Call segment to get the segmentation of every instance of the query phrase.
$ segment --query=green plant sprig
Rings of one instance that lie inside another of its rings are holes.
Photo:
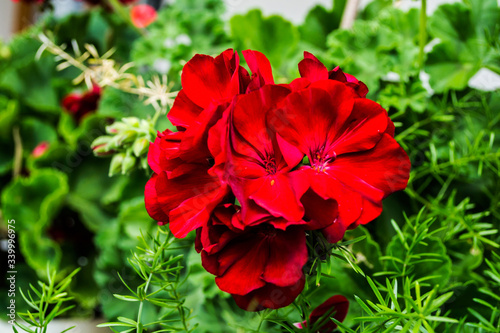
[[[115,332],[119,332],[114,327],[124,328],[124,332],[192,332],[197,326],[189,326],[190,310],[183,305],[184,299],[178,290],[185,280],[181,279],[182,275],[184,257],[181,253],[176,255],[174,251],[184,248],[172,234],[158,227],[156,235],[140,236],[141,243],[128,261],[138,276],[144,281],[134,290],[128,285],[122,277],[118,274],[121,281],[132,295],[123,295],[115,294],[114,297],[123,301],[139,303],[137,318],[133,319],[122,317],[118,317],[116,322],[110,322],[98,325],[98,327],[108,327]],[[144,305],[146,301],[161,310],[161,316],[159,320],[145,323],[143,317]]]
[[[80,268],[76,269],[57,284],[56,271],[51,271],[47,265],[47,274],[48,284],[38,280],[39,290],[30,283],[31,292],[28,288],[27,294],[20,290],[21,295],[24,300],[34,311],[28,311],[24,313],[16,313],[25,323],[20,323],[18,320],[13,327],[14,332],[18,333],[16,326],[25,332],[32,333],[46,333],[49,323],[55,318],[60,316],[74,307],[74,305],[64,306],[62,304],[73,299],[73,297],[69,296],[67,290],[72,281],[72,278],[79,272]],[[74,326],[64,330],[63,333],[75,327]],[[35,294],[32,295],[31,291]]]

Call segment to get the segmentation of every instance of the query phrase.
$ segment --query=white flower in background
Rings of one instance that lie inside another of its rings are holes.
[[[170,37],[169,37],[165,39],[163,45],[167,48],[171,48],[175,47],[176,43],[174,39]]]
[[[188,46],[191,45],[192,42],[190,37],[186,34],[181,34],[177,36],[175,40],[179,45],[184,45]]]
[[[398,73],[390,71],[386,75],[382,77],[382,80],[389,82],[400,82],[400,75]]]
[[[434,91],[430,85],[429,81],[430,79],[430,75],[427,73],[423,71],[420,71],[419,76],[419,78],[421,82],[423,87],[429,94],[431,97],[434,93]]]
[[[481,68],[468,82],[469,87],[484,91],[492,91],[500,89],[500,75],[494,72],[487,68]]]
[[[172,65],[170,61],[166,59],[162,58],[158,58],[160,59],[156,59],[153,64],[153,69],[160,74],[167,74],[169,71]]]
[[[438,38],[434,38],[424,47],[424,51],[425,53],[429,53],[433,50],[434,46],[440,43],[442,41]]]

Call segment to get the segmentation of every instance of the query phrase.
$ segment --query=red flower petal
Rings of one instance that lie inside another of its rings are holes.
[[[387,113],[379,104],[367,99],[356,99],[354,103],[353,109],[349,117],[345,122],[341,129],[337,130],[337,135],[331,149],[336,155],[367,150],[373,148],[381,138],[387,127],[388,119]]]
[[[221,290],[233,294],[244,295],[254,290],[265,286],[266,282],[260,278],[266,265],[269,255],[269,248],[267,239],[265,237],[259,237],[249,238],[242,241],[234,242],[226,247],[224,252],[220,254],[219,259],[220,266],[218,274],[223,274],[215,278],[215,282]]]
[[[191,101],[187,96],[184,90],[180,90],[176,98],[173,105],[167,116],[167,117],[171,122],[174,126],[180,126],[184,128],[188,128],[191,124],[195,122],[197,118],[203,110],[203,109]]]
[[[260,311],[266,308],[275,309],[281,308],[290,305],[303,290],[305,283],[305,278],[301,277],[294,285],[286,287],[279,287],[272,284],[267,284],[261,288],[253,291],[245,295],[232,295],[237,305],[241,308],[247,311]]]
[[[328,318],[332,317],[341,322],[344,320],[347,315],[348,310],[349,306],[349,302],[344,296],[340,295],[335,295],[326,300],[326,301],[314,309],[310,315],[310,321],[311,325],[315,324],[322,316],[326,315],[328,316],[318,332],[323,333],[329,333],[333,331],[338,326]]]
[[[262,279],[277,286],[283,287],[293,285],[303,277],[302,268],[306,264],[308,257],[306,242],[305,232],[299,228],[288,228],[286,232],[276,231],[276,236],[270,237],[269,244],[270,249],[269,254],[269,258],[263,273]]]
[[[217,60],[210,56],[197,54],[190,60],[184,66],[181,78],[183,89],[188,98],[197,105],[203,108],[208,107],[211,102],[219,103],[229,100],[234,94],[234,90],[230,83],[231,83],[233,73],[229,72],[224,60],[224,56],[219,56]]]
[[[249,195],[249,198],[255,201],[260,206],[268,211],[272,216],[284,218],[292,223],[301,221],[304,213],[304,210],[295,191],[294,190],[287,175],[281,173],[271,176],[269,176],[255,180],[250,180],[244,185],[249,187],[250,191],[257,189]]]
[[[305,154],[309,154],[312,148],[316,149],[324,145],[325,139],[332,135],[332,129],[340,128],[349,116],[353,107],[354,100],[352,91],[342,84],[335,81],[325,80],[327,81],[318,81],[309,88],[291,93],[285,100],[283,108],[276,109],[272,115],[268,116],[273,118],[272,124],[276,131],[287,141],[297,147]],[[322,89],[315,88],[320,85]]]
[[[153,219],[157,220],[161,224],[166,224],[169,220],[168,215],[163,211],[161,206],[158,202],[156,187],[156,183],[158,176],[157,174],[152,174],[154,175],[150,178],[145,187],[145,203],[146,209],[148,213]]]
[[[242,52],[247,63],[253,75],[251,81],[248,86],[248,92],[259,88],[267,84],[274,84],[274,78],[273,78],[271,65],[269,61],[264,54],[260,52],[251,50],[246,50]]]
[[[190,232],[198,228],[208,221],[210,214],[217,204],[223,201],[227,193],[227,186],[219,182],[218,178],[208,174],[206,168],[200,167],[195,169],[190,173],[169,180],[165,171],[159,175],[156,184],[157,200],[163,211],[169,215],[171,232],[177,237],[183,238]]]
[[[324,80],[328,79],[328,70],[315,56],[308,52],[304,52],[304,59],[300,62],[298,66],[301,77],[309,80],[312,82],[320,80]]]
[[[329,173],[334,174],[341,172],[346,174],[340,179],[344,183],[358,190],[361,194],[371,193],[370,187],[380,190],[384,194],[381,198],[372,194],[368,194],[374,201],[378,201],[385,197],[391,193],[404,189],[408,182],[410,167],[410,162],[406,153],[390,135],[384,134],[382,138],[373,149],[361,153],[343,155],[339,156],[331,166]]]

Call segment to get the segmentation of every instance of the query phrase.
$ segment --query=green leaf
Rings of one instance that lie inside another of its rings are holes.
[[[303,24],[298,28],[301,36],[301,40],[307,43],[311,44],[320,49],[326,49],[326,41],[328,34],[339,27],[342,15],[344,11],[346,0],[333,0],[333,10],[328,10],[323,7],[318,5],[311,9],[307,15]]]
[[[31,154],[32,150],[39,144],[44,141],[52,143],[57,141],[57,134],[53,128],[49,123],[42,121],[36,118],[28,117],[23,117],[21,121],[20,132],[22,142],[24,151],[26,155]]]
[[[57,213],[63,203],[68,192],[68,183],[67,176],[63,173],[53,169],[44,169],[35,171],[27,178],[16,178],[10,185],[6,187],[2,193],[2,203],[3,215],[7,217],[17,219],[16,228],[22,231],[28,231],[34,228],[42,228],[48,225],[48,224]]]
[[[0,96],[0,138],[4,140],[8,139],[12,134],[12,126],[17,119],[19,111],[19,106],[16,100],[9,99],[1,94]]]
[[[235,15],[230,19],[231,35],[235,44],[235,48],[241,50],[250,49],[259,51],[265,54],[274,68],[280,68],[284,60],[296,53],[299,40],[299,34],[297,29],[291,23],[280,16],[275,15],[267,17],[263,17],[262,12],[257,9],[250,11],[244,15]]]
[[[491,45],[485,37],[494,36],[498,25],[499,10],[495,1],[485,0],[472,1],[470,7],[462,3],[447,4],[440,6],[429,20],[429,31],[431,36],[440,39],[440,43],[434,46],[427,58],[425,69],[430,75],[430,85],[437,92],[444,92],[451,89],[458,90],[464,89],[472,76],[482,67],[487,67],[497,70],[500,59],[500,47]]]
[[[403,113],[408,109],[421,113],[426,110],[428,101],[428,94],[420,81],[409,84],[400,83],[398,84],[388,84],[381,92],[379,96],[380,103],[384,108],[388,109],[392,107]]]
[[[152,71],[168,74],[170,82],[180,83],[180,72],[184,63],[197,53],[216,55],[231,46],[226,31],[226,23],[222,20],[225,8],[223,0],[185,0],[173,2],[162,8],[158,13],[158,19],[148,27],[148,36],[138,39],[133,45],[131,54],[133,62],[141,66],[147,65]]]

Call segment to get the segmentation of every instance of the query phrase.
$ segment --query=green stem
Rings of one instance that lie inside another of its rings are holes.
[[[424,60],[425,54],[424,50],[427,40],[427,33],[426,28],[427,24],[426,5],[427,0],[421,0],[422,3],[421,6],[419,29],[420,29],[419,34],[419,69],[422,70],[424,65]]]
[[[21,138],[19,128],[17,125],[13,130],[14,150],[13,174],[13,176],[14,180],[16,178],[20,175],[22,167],[22,163],[23,147]]]
[[[137,332],[142,332],[142,326],[141,322],[144,300],[143,298],[140,302],[137,318],[137,324],[136,328]],[[153,275],[151,272],[144,288],[144,294],[147,295],[147,291]]]

